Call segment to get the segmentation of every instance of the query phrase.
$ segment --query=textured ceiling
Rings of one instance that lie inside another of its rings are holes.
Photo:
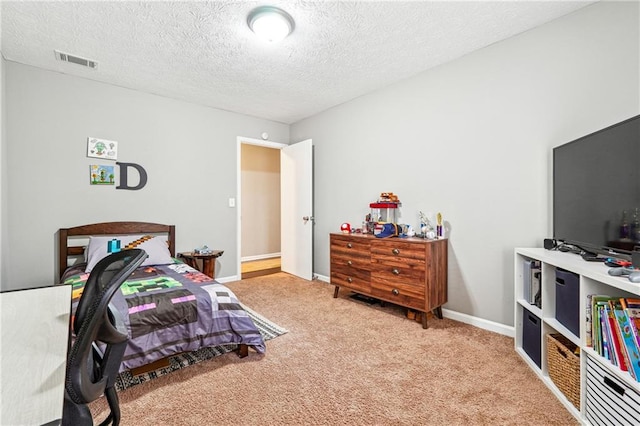
[[[291,123],[537,26],[593,3],[593,1],[490,1],[421,1],[282,1],[134,2],[130,1],[66,2],[1,1],[2,55],[8,60],[200,104],[286,123]],[[295,32],[275,46],[258,40],[246,25],[246,17],[253,8],[263,4],[279,5],[296,19]],[[95,70],[55,60],[54,49],[97,61],[99,67]]]

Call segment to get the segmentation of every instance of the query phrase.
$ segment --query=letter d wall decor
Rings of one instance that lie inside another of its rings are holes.
[[[134,190],[140,190],[146,185],[147,181],[147,174],[144,168],[137,164],[133,163],[115,162],[119,167],[120,175],[119,180],[119,184],[115,189]],[[129,167],[133,168],[137,170],[139,175],[139,181],[138,185],[134,186],[129,186],[128,181],[128,169]]]

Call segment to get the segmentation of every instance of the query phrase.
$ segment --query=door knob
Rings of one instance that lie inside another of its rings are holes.
[[[312,216],[303,216],[303,218],[302,218],[305,223],[309,221],[309,220],[314,221],[314,217]]]

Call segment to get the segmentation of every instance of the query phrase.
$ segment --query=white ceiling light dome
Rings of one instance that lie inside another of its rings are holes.
[[[270,42],[277,42],[282,40],[288,36],[293,30],[295,26],[293,18],[286,12],[279,8],[271,6],[263,6],[255,9],[250,12],[247,19],[248,25],[255,34],[264,39]]]

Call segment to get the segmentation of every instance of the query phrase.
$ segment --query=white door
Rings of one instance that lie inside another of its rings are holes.
[[[313,171],[312,160],[312,139],[285,146],[281,151],[281,270],[304,279],[311,280],[313,276],[313,212],[312,207],[313,192],[312,175]]]

